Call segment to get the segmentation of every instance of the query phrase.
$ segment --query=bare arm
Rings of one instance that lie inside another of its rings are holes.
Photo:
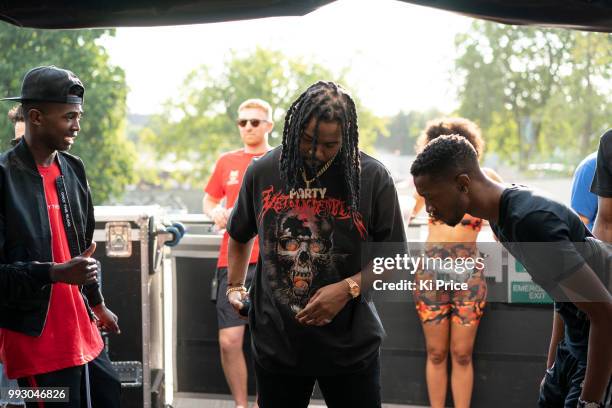
[[[206,194],[203,199],[203,210],[204,214],[208,215],[214,222],[218,229],[222,230],[226,228],[227,223],[230,211],[229,211],[218,204],[222,201],[213,197],[208,194]]]
[[[588,225],[590,221],[588,218],[583,215],[579,213],[578,214],[578,215],[581,221],[586,225]]]
[[[493,180],[499,183],[503,183],[501,176],[492,169],[488,168],[482,168],[483,173],[488,177]],[[494,234],[492,234],[495,241],[499,243],[499,241],[498,237]],[[486,220],[484,220],[485,223],[488,224],[490,223]],[[555,351],[556,349],[556,343],[555,345]],[[553,361],[554,359],[554,353],[553,355]]]
[[[211,212],[218,206],[221,200],[212,197],[208,194],[205,194],[203,198],[203,213],[211,217],[212,218]]]
[[[254,241],[254,238],[245,244],[235,240],[230,235],[228,246],[228,288],[244,286],[245,283],[250,256]],[[247,295],[246,291],[237,291],[229,293],[228,300],[237,311],[242,308],[242,301]]]
[[[559,343],[564,337],[564,324],[562,319],[559,314],[555,310],[553,318],[553,325],[551,339],[549,347],[546,368],[549,369],[552,367],[555,360],[556,350]]]
[[[421,196],[415,191],[414,193],[415,203],[413,208],[409,215],[408,224],[412,221],[423,208],[425,205],[425,201],[423,197]]]
[[[590,322],[590,327],[586,374],[581,397],[586,401],[598,401],[602,399],[612,373],[612,349],[609,345],[609,337],[612,332],[612,297],[603,284],[589,266],[585,265],[561,283],[561,288],[571,300],[576,299],[581,301],[572,301],[576,306],[586,314]]]
[[[581,398],[586,401],[599,401],[603,399],[604,393],[612,374],[612,349],[609,337],[612,332],[612,303],[608,302],[583,302],[581,303],[575,303],[577,307],[586,313],[590,321],[589,341],[588,348],[587,366],[584,384],[582,391]]]
[[[344,280],[320,288],[312,297],[304,308],[296,314],[296,318],[301,324],[321,326],[330,323],[333,319],[352,298],[349,291],[350,285]],[[362,289],[362,273],[361,271],[350,277]]]
[[[612,242],[612,198],[598,196],[598,210],[593,229],[593,234],[599,239],[606,242]]]

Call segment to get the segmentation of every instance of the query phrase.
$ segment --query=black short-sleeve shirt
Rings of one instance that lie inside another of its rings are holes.
[[[265,368],[279,372],[298,373],[304,375],[321,375],[355,371],[366,367],[378,353],[384,332],[374,304],[361,296],[348,302],[330,324],[321,327],[303,326],[296,321],[295,316],[318,289],[356,274],[365,266],[362,254],[366,242],[406,242],[396,189],[388,171],[380,162],[361,152],[361,179],[359,211],[351,211],[347,203],[348,189],[341,166],[335,163],[308,190],[303,187],[287,192],[279,174],[280,146],[252,163],[245,175],[239,196],[228,221],[228,233],[235,241],[246,242],[258,234],[260,245],[260,257],[250,293],[253,305],[249,318],[256,361]]]
[[[500,241],[514,257],[520,261],[536,283],[549,293],[555,289],[557,284],[575,272],[585,261],[575,243],[583,243],[587,237],[592,235],[574,211],[538,192],[525,187],[515,185],[503,191],[501,198],[498,222],[490,225]],[[588,344],[589,324],[586,315],[571,302],[555,302],[555,308],[565,322],[565,342],[574,356],[582,361],[586,361]]]
[[[597,161],[596,170],[591,187],[591,192],[599,196],[608,198],[612,197],[612,129],[610,129],[601,137],[597,155]]]

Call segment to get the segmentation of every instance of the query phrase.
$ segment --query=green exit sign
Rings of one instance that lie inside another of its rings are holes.
[[[551,303],[553,302],[549,295],[538,285],[532,282],[526,281],[513,281],[511,284],[511,303]]]

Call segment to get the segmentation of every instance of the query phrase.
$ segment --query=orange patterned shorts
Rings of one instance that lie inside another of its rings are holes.
[[[461,278],[468,284],[467,290],[419,290],[419,280],[434,280],[440,277],[436,271],[425,270],[421,269],[416,272],[415,277],[417,288],[414,293],[417,312],[422,324],[439,323],[449,318],[452,323],[467,326],[478,324],[482,316],[486,301],[487,287],[484,275],[484,269],[476,268]],[[466,256],[466,249],[462,244],[457,244],[446,248],[436,247],[426,250],[427,257],[455,258]]]

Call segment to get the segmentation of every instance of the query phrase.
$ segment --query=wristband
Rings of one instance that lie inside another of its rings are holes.
[[[603,408],[603,404],[598,402],[588,402],[583,400],[579,397],[578,401],[577,408]]]
[[[226,290],[226,297],[232,292],[238,291],[243,292],[247,292],[247,291],[246,287],[242,286],[238,286],[230,287]]]

